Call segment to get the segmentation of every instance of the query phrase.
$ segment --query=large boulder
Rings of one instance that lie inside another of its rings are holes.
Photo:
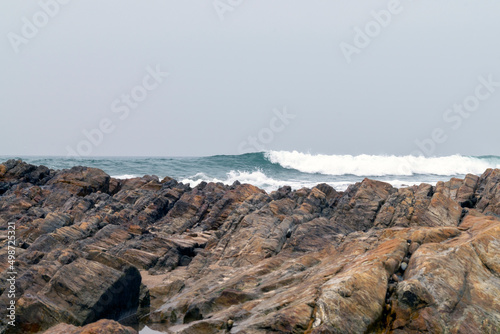
[[[125,268],[123,273],[100,263],[80,258],[61,268],[41,291],[34,295],[25,294],[18,300],[19,330],[32,329],[39,325],[38,330],[42,330],[58,323],[63,322],[81,326],[103,318],[114,319],[119,319],[135,313],[138,307],[141,277],[136,268],[132,267]]]
[[[477,205],[477,209],[487,214],[495,214],[500,216],[500,169],[488,169],[480,178],[477,192],[480,199]]]
[[[339,199],[332,217],[330,221],[332,225],[336,226],[338,231],[344,233],[348,233],[361,230],[365,231],[369,229],[373,226],[378,213],[389,196],[396,191],[390,184],[373,180],[365,179],[363,182],[350,186],[344,195]]]
[[[9,160],[4,163],[0,165],[0,196],[4,191],[1,189],[7,190],[7,185],[11,185],[22,182],[30,183],[36,185],[42,185],[50,178],[51,174],[51,170],[44,166],[37,166],[26,163],[20,160]]]
[[[500,329],[500,305],[495,301],[500,292],[500,261],[500,248],[497,243],[500,238],[500,221],[489,217],[469,215],[461,225],[462,233],[455,237],[439,243],[425,243],[412,255],[402,281],[398,286],[394,298],[391,302],[391,310],[387,318],[389,329],[402,333],[433,332],[446,332],[463,333],[470,332],[493,333]]]
[[[99,169],[87,167],[74,167],[72,168],[58,172],[47,184],[55,186],[57,188],[63,189],[77,196],[85,196],[93,192],[101,191],[102,192],[109,192],[111,177]]]

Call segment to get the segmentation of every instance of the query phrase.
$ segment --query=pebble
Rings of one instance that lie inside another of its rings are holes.
[[[399,282],[400,281],[399,277],[395,274],[393,274],[391,278],[394,280],[392,281]]]
[[[404,271],[406,270],[407,266],[408,266],[406,262],[402,262],[401,265],[401,270]]]
[[[233,320],[229,319],[227,322],[227,326],[229,330],[230,329],[232,328],[234,323]]]

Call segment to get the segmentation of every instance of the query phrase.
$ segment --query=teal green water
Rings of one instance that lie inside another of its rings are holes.
[[[269,191],[274,190],[283,185],[289,185],[296,189],[306,186],[310,187],[320,183],[327,183],[339,190],[343,190],[350,184],[360,181],[366,177],[391,183],[395,186],[418,184],[424,182],[432,184],[440,180],[446,180],[452,177],[463,177],[466,173],[481,174],[488,168],[500,168],[500,157],[496,156],[471,157],[458,155],[443,157],[384,156],[366,155],[351,156],[347,155],[317,155],[292,151],[270,151],[237,155],[221,155],[205,157],[104,157],[82,158],[19,156],[21,157],[1,157],[3,161],[12,158],[18,158],[33,164],[46,166],[53,169],[64,169],[79,165],[100,168],[113,177],[126,178],[147,175],[155,175],[161,178],[168,176],[193,186],[202,181],[231,184],[237,180],[243,183],[250,183]]]

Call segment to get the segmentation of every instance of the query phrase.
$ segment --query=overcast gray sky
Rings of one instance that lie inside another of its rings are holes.
[[[146,155],[169,156],[233,154],[252,148],[305,151],[330,154],[408,154],[418,149],[429,155],[499,155],[500,83],[499,0],[471,1],[400,0],[381,1],[301,0],[139,0],[31,1],[3,0],[0,4],[0,155],[65,155],[72,150],[96,156],[131,156]],[[285,110],[294,117],[283,121],[276,119],[276,112]],[[255,137],[258,145],[250,144],[249,136]],[[450,110],[456,103],[463,109]]]

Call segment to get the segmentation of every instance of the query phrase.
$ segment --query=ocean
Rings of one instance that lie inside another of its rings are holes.
[[[231,184],[236,181],[253,184],[269,192],[287,184],[294,189],[314,186],[320,183],[326,183],[341,191],[346,189],[349,185],[367,178],[388,182],[396,187],[408,186],[423,183],[436,184],[437,181],[446,181],[453,177],[462,178],[468,173],[481,175],[487,168],[500,168],[500,156],[464,156],[458,155],[438,157],[392,156],[370,155],[322,155],[289,151],[269,151],[237,155],[221,155],[202,157],[102,157],[80,158],[20,156],[0,157],[2,161],[12,158],[21,159],[34,165],[44,165],[53,169],[62,169],[80,165],[99,168],[113,177],[123,179],[146,175],[156,175],[161,179],[167,175],[183,183],[188,183],[193,187],[203,181]]]

